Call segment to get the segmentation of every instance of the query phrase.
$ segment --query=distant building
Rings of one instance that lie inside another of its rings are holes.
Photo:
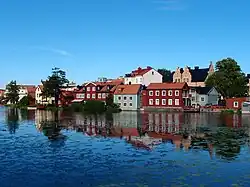
[[[199,87],[197,86],[205,87],[205,81],[210,74],[214,73],[214,68],[212,62],[211,62],[208,68],[202,68],[202,69],[197,66],[193,69],[189,68],[191,67],[179,68],[179,66],[173,74],[173,82],[185,82],[191,87]]]
[[[55,103],[55,98],[53,97],[46,97],[42,95],[43,89],[43,85],[38,85],[35,90],[35,96],[36,104],[42,105],[53,104]]]
[[[242,107],[243,103],[249,101],[249,98],[247,97],[241,97],[237,98],[230,98],[226,99],[226,108],[229,109],[237,110],[242,109]]]
[[[0,89],[0,97],[3,97],[5,93],[5,90],[4,89]]]
[[[130,111],[128,110],[138,110],[140,107],[140,91],[142,86],[139,84],[134,84],[132,85],[119,85],[114,93],[114,103],[120,104],[119,105],[122,110]]]
[[[162,76],[159,72],[152,68],[153,67],[148,66],[147,68],[143,69],[139,67],[138,69],[133,71],[130,73],[125,75],[124,82],[125,85],[136,84],[141,84],[147,86],[151,83],[162,83]]]
[[[220,93],[219,95],[218,91],[213,87],[193,87],[190,89],[191,99],[191,105],[195,107],[204,106],[209,104],[210,105],[218,105]]]

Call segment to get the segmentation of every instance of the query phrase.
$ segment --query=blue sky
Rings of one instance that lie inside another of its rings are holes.
[[[57,66],[67,71],[68,78],[75,81],[79,84],[85,81],[93,80],[101,76],[115,78],[128,72],[139,66],[143,67],[149,65],[155,68],[165,68],[173,70],[178,66],[182,67],[186,65],[193,66],[198,65],[202,67],[207,67],[210,61],[216,61],[226,57],[232,57],[238,61],[245,72],[250,72],[249,60],[250,28],[250,14],[249,10],[250,0],[138,0],[27,0],[23,1],[17,0],[0,0],[0,70],[0,88],[12,79],[24,84],[39,84],[40,80],[46,78],[50,73],[52,67]]]

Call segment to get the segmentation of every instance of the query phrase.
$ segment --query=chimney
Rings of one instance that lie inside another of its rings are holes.
[[[195,66],[195,70],[198,70],[199,68],[199,66]]]
[[[140,67],[138,67],[138,71],[142,70],[142,68]]]

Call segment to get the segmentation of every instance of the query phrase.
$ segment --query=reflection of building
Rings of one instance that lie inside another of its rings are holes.
[[[55,117],[54,112],[46,110],[36,110],[35,113],[35,122],[38,128],[39,126],[41,123],[41,122],[48,121],[54,121],[55,119]]]
[[[113,123],[114,127],[131,127],[135,128],[141,123],[140,118],[140,113],[138,112],[131,112],[126,111],[119,113],[115,113],[113,116]]]

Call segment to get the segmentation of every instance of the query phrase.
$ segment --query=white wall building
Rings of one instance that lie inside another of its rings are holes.
[[[50,97],[46,98],[42,96],[43,85],[38,85],[36,88],[35,92],[35,96],[36,104],[53,104],[55,99],[53,98],[55,97]]]

